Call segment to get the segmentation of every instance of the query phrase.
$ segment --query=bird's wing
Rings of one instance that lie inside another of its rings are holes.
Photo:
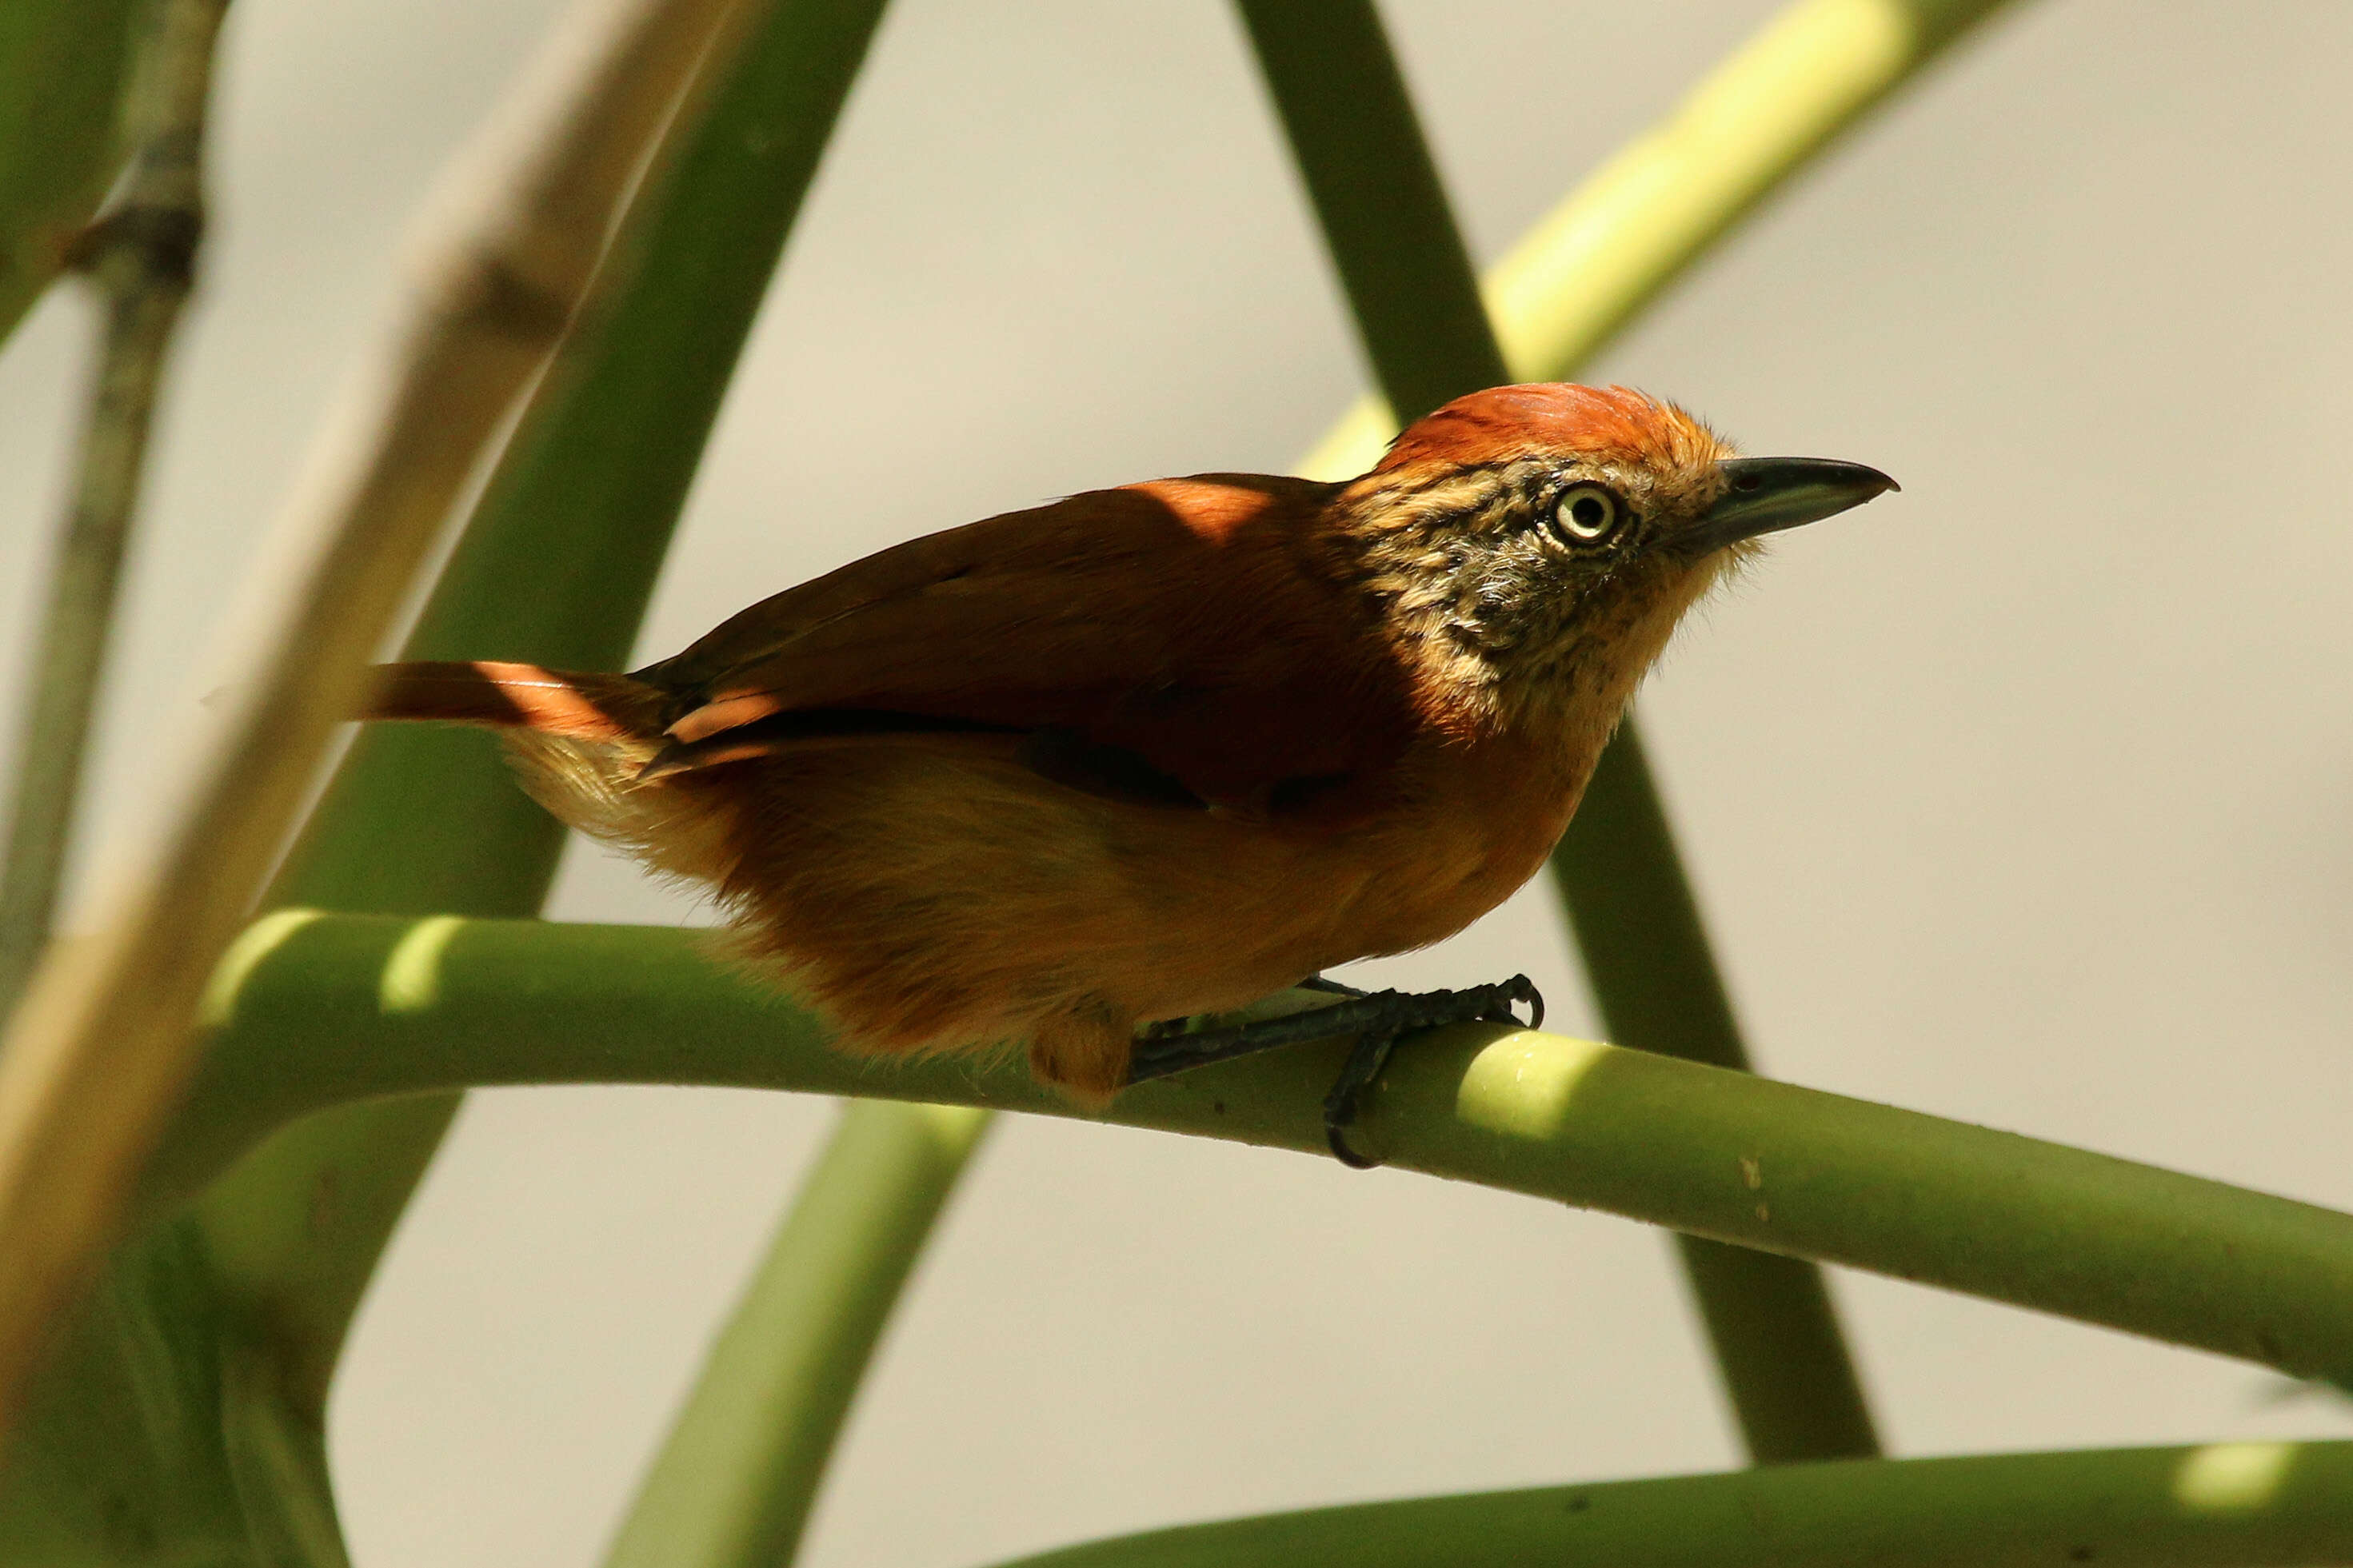
[[[1315,564],[1309,522],[1331,492],[1303,480],[1214,476],[1087,494],[931,536],[868,558],[752,606],[674,658],[638,673],[672,695],[668,766],[693,766],[771,752],[809,734],[970,729],[1022,732],[1039,771],[1124,794],[1172,785],[1198,803],[1267,807],[1271,794],[1336,783],[1396,757],[1414,728],[1406,692],[1366,607]]]

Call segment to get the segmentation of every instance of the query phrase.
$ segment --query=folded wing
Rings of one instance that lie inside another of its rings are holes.
[[[1275,812],[1332,795],[1395,758],[1410,741],[1416,723],[1367,606],[1347,589],[1312,522],[1330,490],[1302,480],[1210,476],[1092,493],[927,537],[866,559],[752,606],[677,657],[635,674],[666,695],[669,744],[654,766],[670,772],[760,754],[818,734],[975,731],[1018,733],[1033,766],[1082,788],[1176,804]]]

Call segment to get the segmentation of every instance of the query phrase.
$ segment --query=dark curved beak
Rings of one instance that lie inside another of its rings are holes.
[[[1789,458],[1730,458],[1718,465],[1726,485],[1714,506],[1675,542],[1697,554],[1766,533],[1794,528],[1842,512],[1901,487],[1886,474],[1863,465],[1829,459]]]

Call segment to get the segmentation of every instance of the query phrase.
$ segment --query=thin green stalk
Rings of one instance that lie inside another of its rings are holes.
[[[408,658],[516,658],[591,668],[624,664],[721,398],[881,8],[881,0],[776,0],[660,182],[639,195],[621,240],[628,274],[575,334],[527,410],[406,649]],[[363,732],[326,794],[274,891],[275,899],[376,911],[527,914],[537,909],[554,873],[563,829],[519,792],[489,737],[435,727],[379,727]],[[236,1292],[269,1321],[305,1370],[296,1384],[322,1402],[346,1329],[387,1239],[458,1105],[453,1094],[349,1108],[287,1131],[208,1194],[197,1212],[214,1255]]]
[[[1389,407],[1411,418],[1466,392],[1514,380],[1372,0],[1237,0]],[[1743,1068],[1748,1065],[1664,816],[1640,760],[1639,739],[1630,721],[1555,858],[1558,884],[1570,897],[1589,984],[1614,1037],[1641,1047]],[[1743,1257],[1713,1243],[1678,1237],[1683,1265],[1750,1457],[1761,1463],[1874,1454],[1879,1443],[1820,1270],[1790,1259]],[[1546,320],[1553,341],[1583,335],[1560,360],[1581,358],[1770,184],[1727,183],[1720,173],[1702,187],[1730,204],[1676,231],[1683,245],[1658,246],[1656,234],[1614,233],[1539,271],[1546,285],[1510,302]],[[1754,163],[1753,142],[1774,141],[1744,93],[1788,121],[1771,89],[1791,85],[1736,86],[1731,151]],[[1662,904],[1687,917],[1630,943],[1597,943],[1587,933],[1620,931]],[[1679,1011],[1639,1008],[1626,998],[1664,988],[1690,992],[1704,1002]],[[1755,46],[1702,89],[1702,97],[1757,75]],[[1839,0],[1826,36],[1837,40],[1871,21],[1851,0]],[[1777,171],[1785,174],[1830,133],[1818,123],[1809,144],[1790,147]],[[1606,300],[1581,318],[1564,300]],[[1652,264],[1628,271],[1621,254],[1630,250]],[[1607,858],[1614,876],[1596,877],[1592,862]],[[1776,28],[1821,29],[1785,16]],[[1661,214],[1640,213],[1657,230]]]
[[[1485,290],[1515,375],[1546,379],[1570,375],[1736,223],[1999,5],[2000,0],[1800,0],[1707,77],[1666,123],[1614,156],[1506,257],[1490,277]],[[1552,858],[1552,871],[1607,1030],[1618,1042],[1741,1069],[1750,1061],[1640,739],[1630,719],[1601,758],[1576,816]],[[1820,1270],[1680,1235],[1678,1249],[1747,1448],[1758,1463],[1873,1454],[1878,1440]]]
[[[1399,1167],[1594,1208],[1751,1248],[1852,1266],[2260,1363],[2304,1379],[2353,1379],[2353,1216],[2180,1173],[1659,1055],[1493,1026],[1437,1033],[1395,1058],[1369,1106],[1366,1146]],[[704,934],[671,929],[283,913],[251,929],[209,994],[213,1052],[149,1202],[184,1193],[275,1125],[329,1103],[491,1083],[687,1082],[851,1094],[1076,1115],[1012,1062],[869,1060],[833,1052],[817,1021],[710,952]],[[1216,1066],[1125,1092],[1100,1120],[1325,1154],[1319,1101],[1345,1051],[1338,1042]]]
[[[124,151],[116,134],[118,100],[142,0],[11,0],[0,8],[0,342],[5,342],[32,303],[62,270],[79,236],[103,196]]]
[[[132,163],[117,199],[77,245],[76,261],[96,287],[105,310],[102,339],[81,435],[75,489],[58,531],[58,551],[16,749],[5,861],[0,864],[0,1018],[12,1011],[48,939],[79,790],[88,738],[113,621],[119,579],[145,469],[145,453],[169,346],[190,289],[203,225],[202,154],[215,45],[227,0],[154,0],[124,106],[123,141],[132,150]]]
[[[1472,1564],[1588,1563],[1620,1568],[2037,1568],[2089,1563],[2109,1568],[2284,1568],[2353,1558],[2353,1442],[2252,1443],[1893,1461],[1796,1464],[1762,1470],[1362,1504],[1198,1524],[1050,1552],[1001,1568],[1287,1568],[1299,1563],[1346,1563],[1351,1568],[1467,1568]]]
[[[1580,950],[1606,1029],[1613,1040],[1731,1069],[1753,1070],[1636,729],[1629,722],[1604,752],[1570,828],[1552,857],[1554,883]],[[1870,1456],[1879,1448],[1862,1387],[1819,1268],[1684,1234],[1675,1239],[1689,1289],[1706,1328],[1726,1392],[1752,1458],[1759,1464]]]
[[[970,1108],[853,1100],[776,1234],[755,1277],[715,1344],[606,1559],[607,1568],[772,1568],[792,1561],[839,1432],[881,1334],[944,1203],[989,1121],[988,1112]]]
[[[2004,0],[1796,0],[1718,65],[1662,120],[1609,157],[1512,247],[1484,277],[1481,290],[1511,379],[1528,381],[1572,379],[1621,329],[1746,216],[2004,4]],[[1398,424],[1383,400],[1367,395],[1337,422],[1302,466],[1302,472],[1321,479],[1352,478],[1375,463]]]
[[[1463,394],[1512,380],[1488,321],[1474,273],[1400,70],[1371,0],[1236,0],[1348,300],[1360,340],[1390,406],[1409,421]]]

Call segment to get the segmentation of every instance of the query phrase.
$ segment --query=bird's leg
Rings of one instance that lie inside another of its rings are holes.
[[[1371,994],[1367,991],[1327,977],[1319,973],[1309,976],[1298,984],[1296,989],[1310,990],[1352,997],[1361,998]]]
[[[1151,1021],[1139,1026],[1134,1037],[1139,1041],[1163,1041],[1189,1034],[1207,1038],[1210,1032],[1195,1027],[1209,1016],[1185,1016]],[[1164,1077],[1186,1068],[1265,1048],[1262,1045],[1252,1044],[1227,1053],[1176,1060],[1175,1064],[1132,1071],[1129,1080],[1131,1084],[1152,1078]],[[1358,998],[1371,994],[1366,990],[1317,973],[1302,980],[1293,988]],[[1218,1038],[1224,1039],[1230,1031],[1218,1031]]]
[[[1354,1034],[1358,1041],[1324,1102],[1327,1137],[1335,1157],[1355,1168],[1367,1168],[1379,1163],[1358,1155],[1346,1142],[1346,1131],[1356,1120],[1363,1093],[1377,1078],[1398,1040],[1408,1033],[1466,1021],[1516,1022],[1513,1007],[1525,1003],[1530,1009],[1529,1027],[1540,1026],[1545,1011],[1541,995],[1524,974],[1502,983],[1451,991],[1366,993],[1316,976],[1303,984],[1307,988],[1337,992],[1348,998],[1335,1005],[1229,1027],[1184,1032],[1188,1020],[1167,1020],[1146,1026],[1134,1042],[1128,1078],[1130,1085],[1282,1046]]]

